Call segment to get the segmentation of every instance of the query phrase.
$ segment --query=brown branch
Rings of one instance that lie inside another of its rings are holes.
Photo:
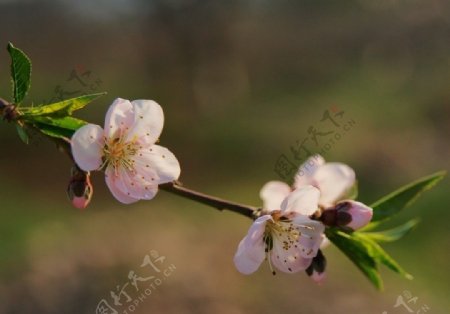
[[[182,186],[175,182],[159,185],[160,189],[192,200],[215,208],[221,211],[224,210],[228,210],[243,215],[252,219],[254,219],[258,217],[262,209],[255,207],[241,204],[225,200],[189,189]]]

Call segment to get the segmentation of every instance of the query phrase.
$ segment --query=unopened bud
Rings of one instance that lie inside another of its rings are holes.
[[[321,250],[319,250],[317,254],[313,259],[310,266],[306,269],[306,272],[309,277],[314,281],[319,284],[323,283],[326,278],[326,259]]]
[[[0,98],[0,112],[2,116],[5,121],[10,122],[15,120],[19,117],[19,113],[17,112],[16,107],[14,104],[11,104],[6,101],[5,100]]]
[[[85,172],[80,169],[76,166],[73,166],[72,171],[72,176],[67,189],[67,194],[73,205],[75,207],[79,209],[83,209],[87,207],[92,197],[93,193],[93,189],[92,185],[90,181],[90,176],[89,172]]]
[[[368,224],[372,218],[373,214],[373,209],[359,202],[353,201],[345,201],[338,203],[335,207],[324,210],[320,218],[323,223],[328,226],[334,226],[346,228],[351,228],[352,230],[356,230],[361,228]]]

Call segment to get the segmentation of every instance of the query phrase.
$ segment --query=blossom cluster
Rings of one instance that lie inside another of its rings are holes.
[[[304,270],[314,281],[321,283],[325,277],[325,268],[326,260],[320,249],[325,247],[328,243],[324,233],[326,226],[334,226],[354,230],[361,228],[369,223],[372,217],[372,208],[351,199],[356,182],[354,171],[347,165],[340,163],[328,163],[319,155],[314,155],[305,162],[297,173],[292,187],[281,181],[270,181],[263,186],[260,193],[263,203],[262,215],[254,221],[247,234],[240,243],[234,258],[235,265],[242,274],[249,274],[255,272],[264,260],[268,261],[271,271],[275,274],[273,267],[285,273],[294,273]]]

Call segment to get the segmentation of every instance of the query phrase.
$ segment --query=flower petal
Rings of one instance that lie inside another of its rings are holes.
[[[355,230],[359,229],[367,225],[371,220],[373,215],[373,209],[360,202],[349,200],[345,201],[350,204],[350,207],[347,212],[351,215],[352,219],[350,223],[346,225],[354,230]]]
[[[270,257],[273,265],[279,270],[286,273],[295,273],[299,271],[304,270],[309,267],[312,261],[312,257],[310,258],[306,258],[302,257],[299,250],[293,246],[287,250],[284,249],[284,244],[275,237],[273,240],[273,248]]]
[[[312,184],[312,179],[315,172],[321,166],[325,164],[324,158],[320,154],[315,154],[307,159],[299,168],[295,176],[294,183],[294,188],[299,188],[299,187]]]
[[[171,182],[178,179],[181,171],[179,162],[173,153],[166,148],[158,145],[153,145],[148,148],[142,149],[138,153],[134,158],[135,162],[135,168],[137,172],[141,172],[146,170],[147,168],[151,168],[157,175],[160,179],[155,183],[161,184]]]
[[[320,204],[324,206],[329,206],[334,204],[345,196],[346,193],[351,189],[355,182],[355,172],[348,166],[341,163],[327,163],[322,166],[314,173],[313,178],[315,182],[315,186],[319,188],[321,193],[320,200]]]
[[[122,98],[117,98],[111,105],[108,110],[105,119],[105,135],[109,138],[113,139],[118,137],[131,128],[132,123],[134,122],[134,118],[133,107],[130,101]]]
[[[285,216],[290,213],[296,213],[308,216],[314,214],[318,208],[318,202],[320,195],[320,193],[318,189],[312,186],[305,186],[297,189],[290,193],[283,201],[281,205],[281,210]]]
[[[300,232],[300,237],[297,242],[298,248],[302,257],[307,258],[312,258],[316,256],[324,237],[323,233],[326,227],[319,221],[312,220],[308,217],[300,215],[297,215],[293,220],[294,225],[296,225]]]
[[[108,187],[111,192],[116,199],[122,203],[126,204],[130,204],[139,201],[139,199],[130,196],[123,192],[122,191],[122,190],[117,187],[116,182],[117,179],[112,168],[109,167],[106,171],[105,176],[105,180]]]
[[[104,141],[104,135],[103,130],[100,126],[92,124],[88,124],[77,130],[72,137],[71,142],[71,148],[74,159],[77,164],[82,170],[87,171],[95,170],[99,169],[102,164],[102,160]]]
[[[133,198],[140,199],[149,200],[154,198],[158,191],[158,185],[155,183],[158,182],[159,178],[154,170],[150,168],[143,172],[132,172],[124,168],[120,168],[117,172],[115,179],[115,184],[118,189],[123,193]]]
[[[260,196],[263,201],[263,208],[270,211],[279,210],[282,202],[289,194],[291,192],[291,188],[286,183],[279,181],[270,181],[265,184],[262,188],[260,192]]]
[[[248,233],[240,243],[237,251],[234,257],[234,261],[235,265],[239,272],[245,274],[249,274],[255,272],[259,267],[265,258],[265,244],[263,240],[263,237],[267,220],[272,219],[270,215],[264,215],[255,220],[255,221],[250,228]]]
[[[134,139],[140,139],[141,142],[148,144],[154,144],[158,139],[162,131],[164,123],[164,116],[163,111],[161,106],[154,101],[150,100],[134,100],[132,102],[134,113],[134,117],[133,126],[130,130],[127,136],[126,140],[130,141]]]

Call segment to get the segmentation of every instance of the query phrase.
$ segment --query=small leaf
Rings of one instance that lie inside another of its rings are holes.
[[[39,129],[39,131],[46,135],[54,138],[63,139],[69,139],[73,136],[74,131],[49,125],[43,124],[36,124],[35,127]]]
[[[32,120],[40,124],[44,124],[51,125],[57,127],[75,131],[81,127],[87,124],[87,122],[83,120],[68,116],[61,118],[55,118],[47,116],[38,116],[36,117]]]
[[[88,123],[86,121],[67,116],[62,118],[54,118],[47,116],[37,116],[33,117],[32,121],[27,121],[30,123],[36,128],[44,134],[56,138],[66,138],[70,139],[75,132],[77,130]]]
[[[366,231],[376,225],[372,222],[377,222],[385,220],[396,214],[401,210],[415,201],[421,193],[431,188],[445,176],[446,171],[440,171],[428,176],[424,177],[409,184],[404,186],[397,190],[387,195],[369,206],[373,208],[373,216],[371,226],[365,229]]]
[[[377,261],[377,263],[381,263],[383,264],[395,272],[401,275],[405,278],[410,280],[414,278],[402,268],[393,258],[389,256],[389,254],[382,249],[380,245],[371,239],[367,237],[362,233],[354,232],[352,235],[352,239],[359,242],[366,248],[369,255]]]
[[[29,142],[29,138],[28,135],[23,127],[18,124],[16,124],[16,129],[21,140],[26,144],[30,143]]]
[[[420,219],[413,219],[403,224],[394,228],[386,230],[374,232],[364,232],[363,235],[377,242],[392,242],[398,240],[411,231],[419,223]]]
[[[85,95],[55,103],[47,105],[43,105],[35,107],[23,108],[22,109],[23,116],[27,117],[34,116],[42,116],[47,115],[64,117],[65,116],[70,116],[75,111],[81,109],[91,102],[97,98],[106,94],[107,93],[97,93],[93,94]]]
[[[372,283],[379,290],[383,290],[383,283],[378,271],[378,266],[376,261],[373,257],[368,254],[368,248],[359,241],[355,241],[350,234],[334,229],[330,228],[326,230],[326,235],[330,241],[334,244],[355,264]]]
[[[11,57],[11,73],[13,88],[13,97],[14,101],[17,105],[20,104],[25,97],[30,87],[31,77],[31,63],[30,59],[26,56],[24,52],[19,49],[14,47],[12,43],[8,43],[7,49]]]

